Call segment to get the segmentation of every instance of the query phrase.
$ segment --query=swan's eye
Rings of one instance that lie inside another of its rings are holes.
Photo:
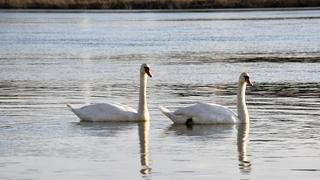
[[[249,76],[244,76],[245,80],[249,80]]]

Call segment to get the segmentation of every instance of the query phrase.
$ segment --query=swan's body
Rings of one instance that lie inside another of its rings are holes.
[[[68,104],[67,105],[75,115],[76,115],[83,121],[140,121],[145,121],[149,120],[149,114],[147,106],[146,95],[147,74],[152,77],[149,71],[149,66],[142,63],[140,71],[140,85],[139,102],[138,111],[132,108],[125,105],[118,104],[112,103],[102,103],[86,105],[78,108],[76,108],[72,105]]]
[[[186,107],[179,109],[172,113],[167,109],[163,107],[161,107],[162,114],[163,113],[175,123],[182,124],[189,123],[198,124],[232,124],[237,123],[238,119],[236,114],[234,112],[227,108],[223,106],[215,104],[203,103],[199,102],[199,103]]]
[[[82,106],[84,107],[76,108],[72,105],[68,105],[68,106],[81,120],[86,121],[137,121],[137,111],[134,109],[125,105],[108,103],[96,103],[98,104],[93,104]]]
[[[182,124],[226,124],[245,123],[249,123],[249,117],[247,107],[245,101],[245,90],[247,84],[252,85],[249,79],[249,75],[246,73],[241,73],[239,80],[238,95],[237,93],[238,101],[237,105],[238,109],[238,115],[232,111],[227,107],[215,104],[204,103],[200,103],[179,109],[174,112],[171,112],[167,109],[163,107],[159,107],[164,115],[165,115],[175,123]]]

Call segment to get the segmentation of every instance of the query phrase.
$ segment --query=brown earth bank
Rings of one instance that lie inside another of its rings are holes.
[[[320,6],[320,0],[0,0],[0,8],[5,9],[197,9],[220,8],[264,8],[287,7],[315,7]]]

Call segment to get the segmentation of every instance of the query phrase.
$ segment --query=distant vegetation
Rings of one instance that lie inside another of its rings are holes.
[[[320,0],[0,0],[0,8],[35,9],[194,9],[217,8],[254,8],[277,7],[303,7],[320,6]]]

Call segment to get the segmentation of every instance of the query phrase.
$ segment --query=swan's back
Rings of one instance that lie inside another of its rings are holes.
[[[175,116],[184,116],[189,119],[192,119],[192,123],[199,124],[230,124],[237,123],[238,121],[237,115],[232,111],[226,107],[221,105],[205,103],[197,103],[197,104],[183,108],[182,108],[178,110],[173,113]]]
[[[75,108],[69,105],[68,105],[75,114],[83,121],[136,121],[137,119],[137,111],[127,106],[119,104],[99,103],[97,104],[92,104],[84,106],[79,108]]]

